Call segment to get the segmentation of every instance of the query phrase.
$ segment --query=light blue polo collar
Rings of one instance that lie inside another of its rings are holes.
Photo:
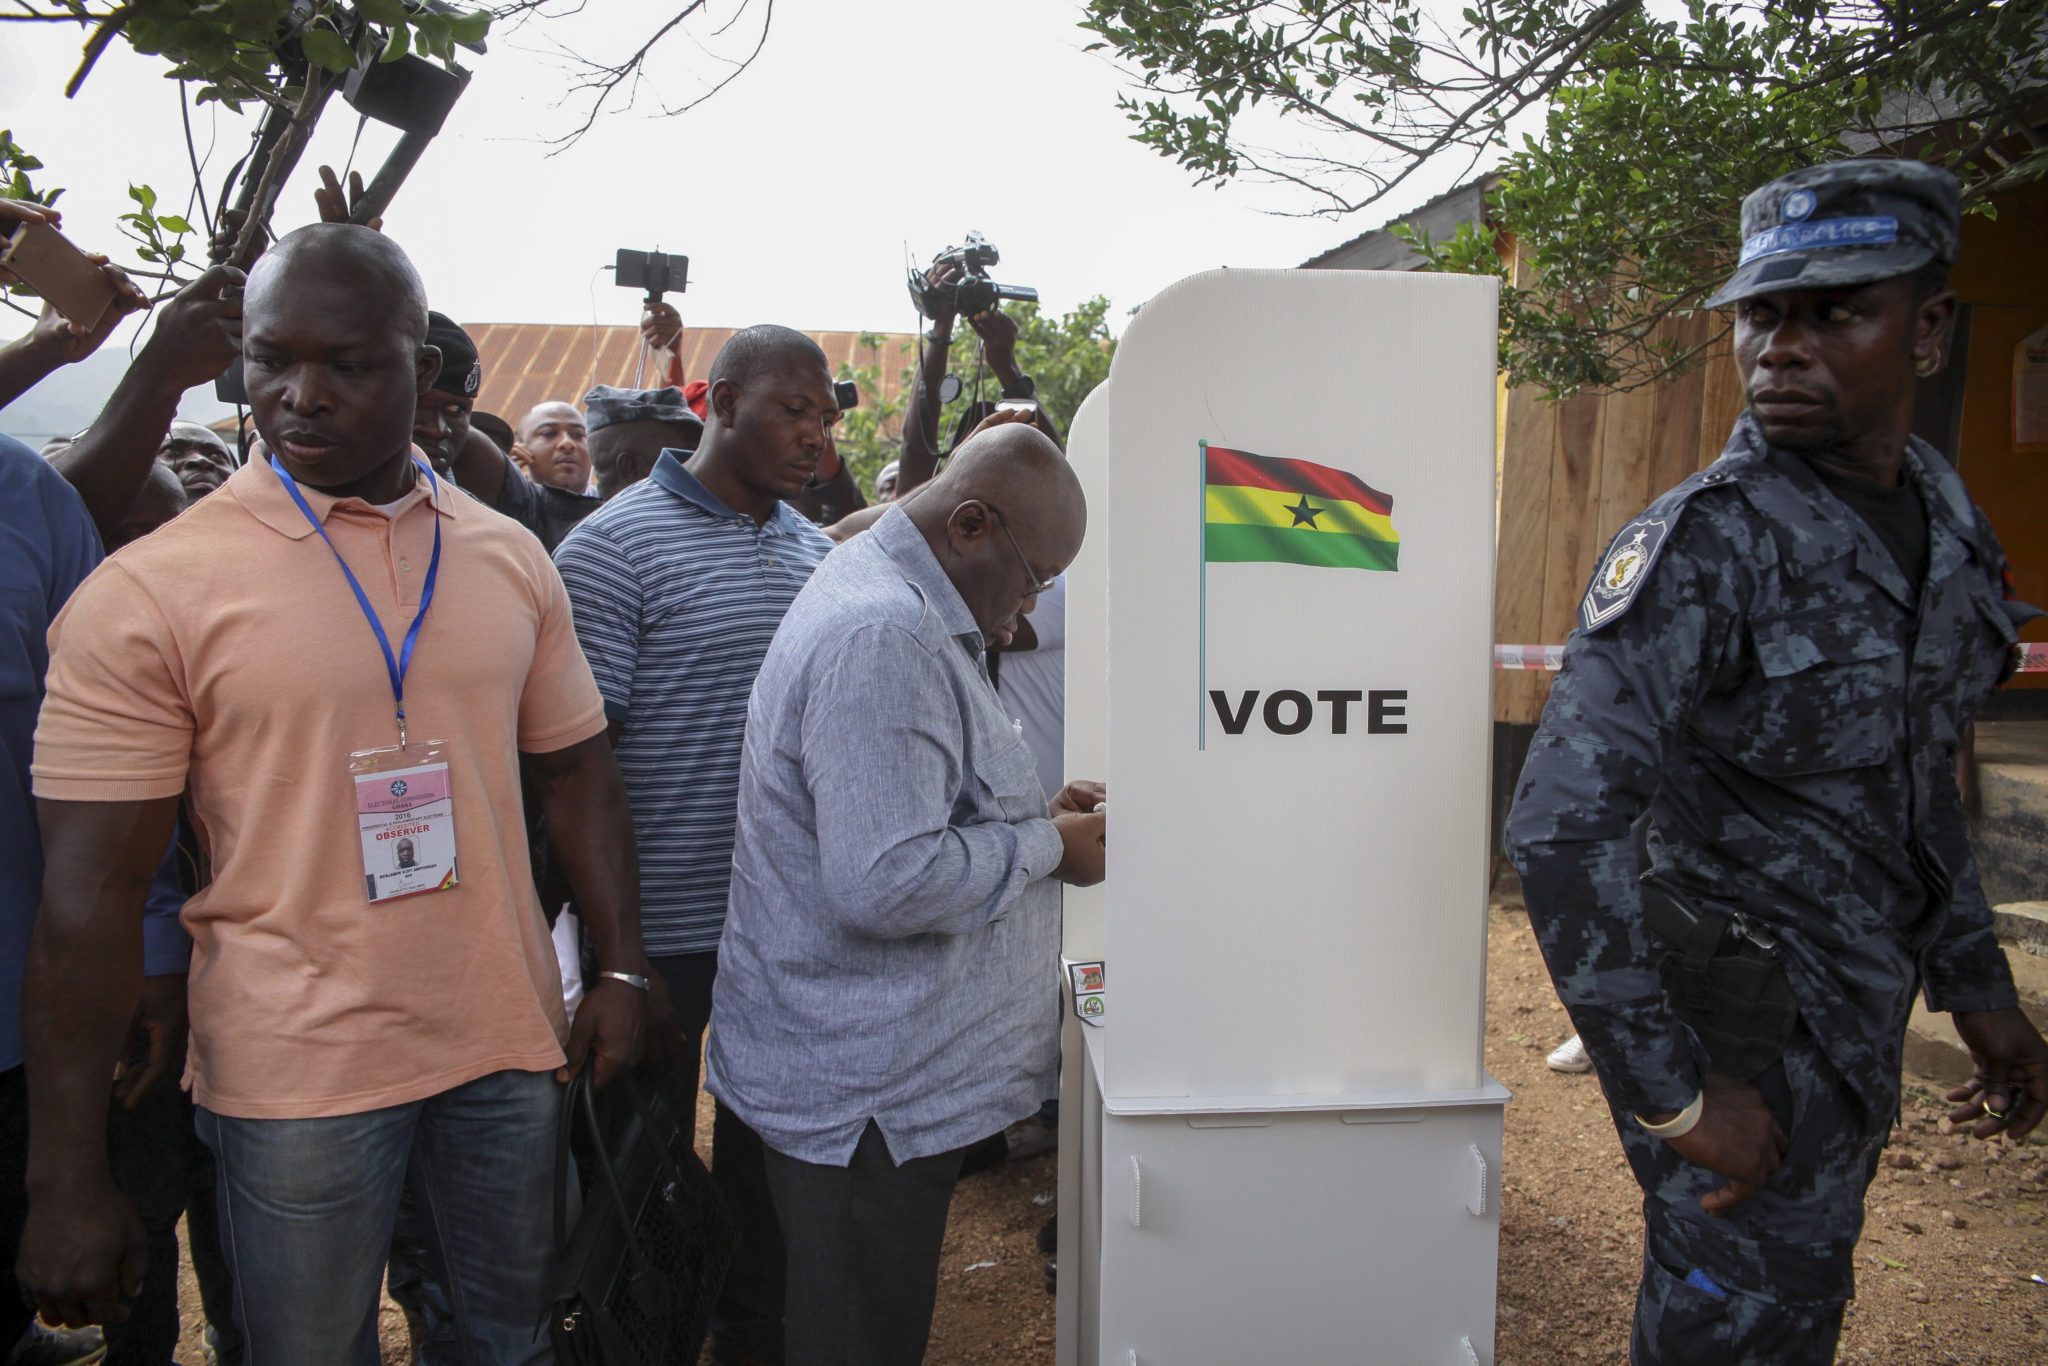
[[[683,459],[690,453],[671,448],[662,451],[649,477],[652,482],[715,518],[729,522],[752,519],[734,510],[706,488],[686,467]],[[786,503],[778,501],[775,512],[762,527],[763,531],[778,534],[793,534],[805,519]]]

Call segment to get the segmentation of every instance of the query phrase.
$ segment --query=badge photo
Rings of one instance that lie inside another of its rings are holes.
[[[445,743],[429,741],[404,748],[389,747],[351,753],[349,767],[355,790],[365,891],[371,904],[453,888],[459,883],[450,772]]]

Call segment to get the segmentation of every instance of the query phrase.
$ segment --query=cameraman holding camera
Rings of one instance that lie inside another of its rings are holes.
[[[998,284],[988,278],[987,267],[999,263],[999,252],[978,232],[969,232],[966,245],[943,252],[927,271],[912,274],[908,287],[921,314],[930,321],[916,376],[894,491],[898,500],[931,478],[943,453],[939,449],[940,409],[951,397],[942,393],[956,319],[963,315],[980,340],[984,362],[999,386],[1002,401],[1035,403],[1036,383],[1018,367],[1015,354],[1018,326],[997,307],[1002,299],[1036,302],[1036,289]],[[978,394],[956,425],[954,446],[996,407]],[[1064,440],[1041,406],[1037,408],[1032,422],[1062,448]]]

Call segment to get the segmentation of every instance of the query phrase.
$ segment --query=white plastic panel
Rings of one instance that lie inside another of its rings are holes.
[[[1062,1363],[1122,1363],[1135,1351],[1140,1361],[1195,1366],[1234,1366],[1255,1362],[1340,1362],[1352,1366],[1457,1366],[1493,1360],[1498,1202],[1473,1213],[1478,1165],[1498,1171],[1503,1113],[1498,1103],[1399,1113],[1397,1122],[1357,1124],[1358,1112],[1279,1113],[1253,1127],[1241,1115],[1215,1126],[1190,1116],[1123,1117],[1088,1106],[1099,1133],[1084,1145],[1100,1163],[1101,1198],[1082,1202],[1074,1240],[1081,1265],[1095,1273],[1070,1285],[1062,1260],[1062,1296],[1074,1295],[1074,1327],[1088,1326]]]
[[[1108,550],[1110,838],[1105,937],[1114,1038],[1105,1053],[1105,1097],[1303,1096],[1465,1090],[1480,1086],[1490,725],[1496,297],[1493,280],[1413,273],[1232,271],[1190,277],[1146,304],[1120,345],[1110,380],[1108,526],[1092,518],[1089,541]],[[1202,442],[1344,470],[1391,497],[1401,548],[1394,573],[1273,563],[1202,565]],[[1300,734],[1269,731],[1262,704],[1275,690],[1401,693],[1403,732],[1372,733],[1361,699],[1339,735],[1324,701]],[[1242,734],[1226,735],[1204,690],[1261,694]],[[1068,598],[1071,639],[1084,597],[1075,587]]]
[[[1108,563],[1112,526],[1109,502],[1110,435],[1109,430],[1110,389],[1103,383],[1083,400],[1067,434],[1067,454],[1083,488],[1089,512],[1088,531],[1079,555],[1066,571],[1066,653],[1065,772],[1080,778],[1108,778]],[[1104,960],[1106,949],[1104,915],[1106,888],[1063,888],[1063,955],[1074,962]]]

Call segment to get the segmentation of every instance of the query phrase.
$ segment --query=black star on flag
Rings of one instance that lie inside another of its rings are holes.
[[[1315,519],[1326,509],[1312,507],[1304,494],[1297,504],[1283,509],[1293,516],[1292,526],[1306,525],[1317,530]]]

